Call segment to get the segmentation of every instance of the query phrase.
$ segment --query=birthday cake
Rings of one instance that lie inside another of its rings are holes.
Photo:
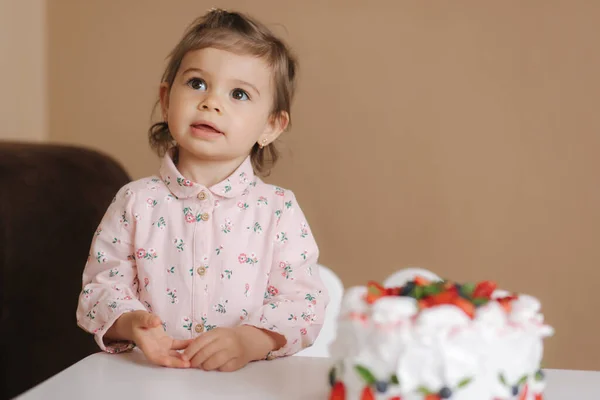
[[[459,284],[445,280],[433,281],[418,276],[397,287],[384,287],[372,281],[367,286],[349,288],[343,299],[337,326],[337,336],[330,348],[333,363],[329,376],[331,400],[541,400],[545,384],[541,363],[543,354],[543,338],[553,335],[553,329],[544,323],[540,303],[535,297],[498,290],[493,282]]]

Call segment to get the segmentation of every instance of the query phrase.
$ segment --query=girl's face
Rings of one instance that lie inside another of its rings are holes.
[[[163,115],[168,123],[171,134],[181,148],[198,160],[223,161],[233,161],[238,159],[240,163],[247,157],[255,143],[265,145],[274,141],[287,125],[287,114],[275,119],[271,117],[274,95],[272,70],[264,60],[250,55],[242,55],[214,48],[205,48],[188,52],[184,57],[171,87],[165,83],[161,85],[160,96]]]

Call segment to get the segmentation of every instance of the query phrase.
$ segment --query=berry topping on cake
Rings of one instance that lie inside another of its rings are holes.
[[[415,299],[421,310],[441,305],[453,305],[459,308],[470,318],[474,317],[476,309],[492,301],[497,302],[508,313],[512,310],[512,303],[519,296],[511,295],[493,299],[493,294],[497,287],[496,283],[491,281],[484,281],[477,283],[467,283],[461,284],[448,281],[430,281],[418,276],[399,287],[390,287],[386,288],[374,281],[368,282],[365,300],[368,304],[373,304],[381,298],[392,296],[410,297]]]

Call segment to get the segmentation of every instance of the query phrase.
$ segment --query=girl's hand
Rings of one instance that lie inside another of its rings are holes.
[[[177,351],[186,348],[191,342],[191,340],[177,340],[172,338],[166,334],[163,328],[159,317],[146,311],[134,311],[122,315],[114,324],[115,332],[122,338],[133,341],[142,351],[148,360],[154,364],[167,367],[182,368],[188,368],[191,362],[182,354]]]
[[[205,333],[192,341],[184,351],[184,356],[191,361],[191,367],[207,370],[216,370],[228,372],[238,370],[252,361],[264,359],[270,351],[274,350],[278,342],[268,333],[252,326],[243,325],[233,328],[217,328]]]

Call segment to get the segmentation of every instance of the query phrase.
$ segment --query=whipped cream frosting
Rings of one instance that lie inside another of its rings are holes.
[[[497,400],[501,399],[540,400],[545,385],[540,367],[543,355],[543,339],[553,334],[553,329],[544,323],[540,301],[532,296],[521,294],[513,300],[508,311],[495,300],[476,308],[472,318],[453,304],[443,304],[421,309],[414,298],[403,296],[385,296],[370,304],[365,301],[367,287],[357,286],[346,290],[339,317],[337,337],[329,348],[333,360],[331,382],[338,385],[332,389],[332,399],[362,400],[371,399],[431,400],[449,398],[456,400]],[[494,290],[491,300],[513,295],[504,290]],[[345,397],[333,397],[336,391],[345,393]]]

